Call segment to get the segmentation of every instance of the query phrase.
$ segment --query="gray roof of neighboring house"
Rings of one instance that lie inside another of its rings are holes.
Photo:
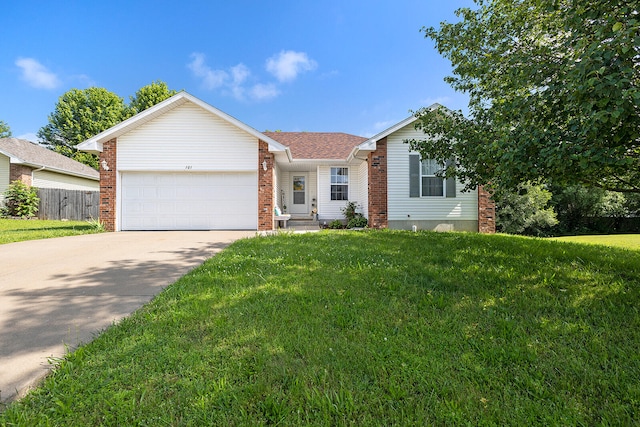
[[[86,165],[48,149],[35,143],[26,140],[14,138],[0,138],[0,153],[10,157],[12,163],[19,163],[38,168],[44,167],[46,170],[78,176],[96,180],[99,180],[99,172],[92,168]]]

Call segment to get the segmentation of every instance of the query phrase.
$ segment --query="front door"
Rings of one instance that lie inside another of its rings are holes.
[[[307,174],[292,174],[291,183],[291,189],[292,193],[291,202],[292,200],[290,212],[292,214],[308,214],[309,210],[308,211],[307,182]]]

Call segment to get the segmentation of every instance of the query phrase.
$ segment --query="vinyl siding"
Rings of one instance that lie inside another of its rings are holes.
[[[99,191],[99,182],[92,180],[79,177],[62,174],[45,170],[40,171],[34,171],[32,177],[32,186],[39,188],[55,188],[71,190],[92,191]]]
[[[359,182],[359,203],[360,203],[363,215],[368,218],[368,162],[362,162],[358,168]]]
[[[191,103],[185,103],[118,138],[117,161],[119,171],[188,171],[192,172],[209,171],[255,171],[258,160],[258,142],[256,138],[222,119]]]
[[[0,202],[4,201],[4,194],[7,189],[9,185],[10,173],[10,159],[6,156],[0,154]]]
[[[336,164],[332,166],[319,166],[318,171],[318,192],[318,209],[320,219],[344,219],[344,215],[340,210],[346,206],[347,201],[331,201],[331,183],[330,179],[331,167],[345,167],[345,165]],[[366,165],[363,174],[361,165],[349,165],[349,200],[358,203],[362,209],[366,209],[367,200],[366,196],[363,196],[362,189],[363,185],[367,187],[366,176]]]
[[[402,141],[406,139],[423,137],[424,133],[414,130],[412,123],[388,136],[387,156],[388,208],[388,221],[419,220],[439,220],[443,221],[466,220],[477,220],[477,191],[461,192],[463,186],[460,182],[456,183],[456,198],[434,197],[409,197],[409,154],[416,154],[409,151],[409,146]]]
[[[279,188],[277,202],[280,208],[284,211],[286,205],[288,209],[290,205],[289,201],[290,201],[289,187],[290,173],[286,171],[281,171],[278,184]]]

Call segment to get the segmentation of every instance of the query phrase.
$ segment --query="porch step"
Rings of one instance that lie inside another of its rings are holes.
[[[318,221],[314,221],[310,219],[299,219],[291,218],[288,222],[287,227],[309,227],[314,226],[318,227],[319,226],[319,222]]]

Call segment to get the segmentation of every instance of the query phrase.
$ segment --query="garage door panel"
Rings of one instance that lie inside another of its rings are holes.
[[[255,229],[257,225],[257,173],[171,173],[126,172],[121,175],[121,230],[179,230],[202,229]]]

